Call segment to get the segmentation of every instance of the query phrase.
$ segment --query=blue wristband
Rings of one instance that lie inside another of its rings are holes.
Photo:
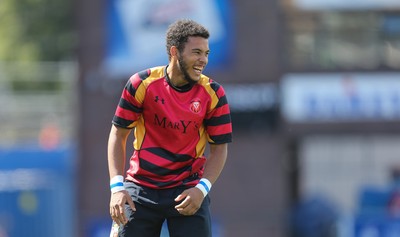
[[[210,190],[206,183],[204,181],[200,180],[199,184],[203,185],[205,189],[207,192],[207,194]]]
[[[122,182],[118,182],[110,185],[110,189],[112,189],[116,187],[123,186],[123,183]]]
[[[118,192],[124,190],[125,190],[124,183],[123,184],[124,179],[122,175],[115,175],[110,181],[110,188],[112,193]]]
[[[204,198],[207,195],[210,190],[212,185],[210,181],[209,180],[205,178],[201,178],[199,182],[195,187],[199,189],[200,189],[200,190],[203,194]]]

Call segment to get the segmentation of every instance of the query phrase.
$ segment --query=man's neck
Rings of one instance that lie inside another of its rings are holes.
[[[171,84],[175,85],[174,86],[179,88],[180,87],[187,85],[188,83],[184,78],[184,77],[177,64],[170,62],[168,66],[167,67],[167,73]]]

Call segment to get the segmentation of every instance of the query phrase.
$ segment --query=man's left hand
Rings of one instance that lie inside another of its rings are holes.
[[[180,202],[179,204],[175,206],[175,208],[180,214],[185,215],[192,215],[196,213],[199,208],[200,208],[204,198],[203,193],[197,188],[196,187],[192,187],[192,188],[187,189],[180,194],[175,199],[176,202]]]

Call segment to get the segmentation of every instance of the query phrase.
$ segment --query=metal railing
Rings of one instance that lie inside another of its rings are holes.
[[[77,118],[77,105],[78,101],[77,78],[77,63],[73,62],[38,62],[34,63],[6,62],[0,62],[0,147],[11,147],[25,145],[34,146],[38,145],[44,148],[50,148],[68,143],[74,137]]]

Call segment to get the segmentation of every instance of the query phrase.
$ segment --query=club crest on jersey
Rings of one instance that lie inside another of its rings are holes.
[[[196,114],[200,112],[202,108],[201,109],[201,104],[199,100],[195,100],[191,102],[190,106],[190,110],[194,113],[196,113]]]

